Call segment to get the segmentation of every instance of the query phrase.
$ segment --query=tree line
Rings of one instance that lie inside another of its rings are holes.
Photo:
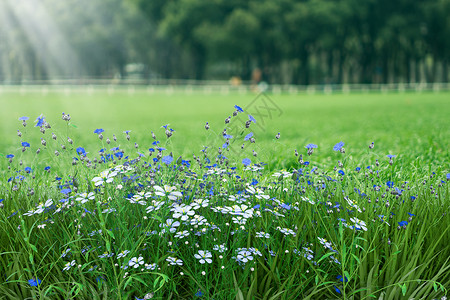
[[[234,75],[249,81],[257,68],[261,70],[262,80],[272,83],[303,84],[418,82],[448,82],[450,50],[450,0],[209,0],[69,0],[63,1],[39,0],[60,32],[37,40],[29,36],[34,33],[22,19],[23,15],[16,5],[0,4],[0,39],[7,42],[0,43],[0,79],[19,80],[23,78],[43,79],[58,76],[112,77],[125,78],[137,65],[138,75],[147,78],[228,79]],[[55,56],[62,56],[56,64],[42,49]],[[64,38],[66,47],[62,47],[59,39]]]

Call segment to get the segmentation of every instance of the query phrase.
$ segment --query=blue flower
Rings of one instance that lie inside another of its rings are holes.
[[[18,119],[21,121],[25,121],[29,119],[29,117],[25,116],[21,117]]]
[[[12,158],[16,157],[12,154],[8,154],[7,156],[6,154],[6,158]]]
[[[403,227],[404,226],[408,225],[408,222],[406,221],[400,221],[402,222],[398,222],[399,226]]]
[[[244,141],[246,141],[251,140],[249,139],[253,136],[253,132],[251,132],[244,137]]]
[[[232,139],[233,137],[233,136],[228,134],[224,134],[223,137],[227,139]]]
[[[387,155],[387,157],[391,159],[396,157],[396,155]]]
[[[343,277],[342,275],[338,275],[337,278],[339,281],[343,282],[345,278],[345,282],[348,282],[348,280],[346,276]]]
[[[256,123],[256,119],[251,115],[248,115],[250,121]]]
[[[446,179],[449,180],[450,180],[450,173],[447,173],[446,175]]]
[[[71,189],[69,188],[64,188],[66,189],[62,189],[61,192],[62,193],[66,195],[69,195],[67,194],[71,193]]]
[[[341,294],[341,290],[340,292],[339,288],[337,288],[337,287],[333,285],[334,288],[337,293]]]
[[[103,130],[105,129],[98,129],[94,130],[94,133],[99,134],[100,134],[105,131]]]
[[[359,167],[358,166],[355,170],[358,172],[360,172],[361,168]]]
[[[29,280],[28,279],[28,283],[31,285],[29,286],[39,286],[37,285],[41,284],[41,280],[38,278],[33,278]]]
[[[86,156],[86,152],[84,148],[82,147],[78,147],[76,150],[77,154],[80,155]]]
[[[200,297],[201,297],[205,294],[200,290],[198,290],[198,291],[195,295],[195,296]]]
[[[249,166],[251,164],[251,160],[248,158],[244,158],[242,161],[242,162],[245,166]]]
[[[408,215],[412,217],[413,216],[415,216],[415,214],[413,214],[409,212],[408,211]]]
[[[30,144],[27,142],[23,142],[20,144],[24,147],[30,147]]]
[[[234,108],[239,112],[243,112],[243,109],[237,105],[234,105]]]
[[[119,157],[119,159],[123,157],[125,155],[121,152],[117,152],[114,154],[118,159]]]
[[[127,130],[122,132],[128,135],[129,133],[130,131],[131,133],[131,130]]]
[[[32,171],[31,167],[25,167],[24,169],[26,173],[31,173]]]
[[[36,122],[35,128],[36,127],[41,127],[43,126],[45,117],[42,116],[42,114],[36,119],[35,123]]]
[[[339,169],[338,173],[343,176],[344,175],[345,175],[344,171],[340,170]]]
[[[318,148],[318,146],[314,144],[313,144],[309,143],[311,144],[306,145],[305,148],[310,149]]]
[[[173,157],[169,155],[166,156],[165,155],[162,159],[162,162],[166,164],[167,165],[171,164],[173,160]]]
[[[50,170],[51,167],[49,166],[47,166],[43,169],[46,171]]]
[[[395,183],[391,181],[387,181],[386,184],[389,188],[392,188],[394,184]]]
[[[156,145],[160,143],[160,141],[155,141],[151,143],[153,144],[152,145],[156,146]]]
[[[342,147],[343,147],[345,143],[341,141],[342,142],[337,143],[333,148],[334,151],[340,151]]]

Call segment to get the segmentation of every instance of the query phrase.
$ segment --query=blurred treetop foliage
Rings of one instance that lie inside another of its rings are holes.
[[[262,79],[271,83],[316,84],[327,83],[368,83],[448,81],[450,50],[450,0],[248,0],[67,0],[63,1],[45,0],[38,1],[57,27],[72,53],[53,53],[61,56],[59,66],[44,55],[52,52],[51,45],[63,50],[54,34],[37,41],[30,37],[33,33],[22,20],[25,0],[7,1],[0,5],[0,38],[8,42],[0,44],[0,79],[19,80],[23,78],[50,78],[58,76],[130,77],[127,67],[133,64],[140,66],[138,75],[145,78],[159,77],[166,78],[228,79],[232,76],[238,76],[245,80],[251,80],[254,69],[259,68],[262,73]],[[64,61],[74,66],[65,71]],[[28,69],[20,66],[28,64]]]

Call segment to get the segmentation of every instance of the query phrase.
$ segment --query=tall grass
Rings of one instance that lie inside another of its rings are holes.
[[[449,171],[445,153],[436,153],[424,160],[407,150],[395,153],[379,144],[376,135],[374,147],[368,142],[361,148],[350,146],[363,143],[354,141],[339,144],[308,140],[294,146],[283,139],[293,131],[275,130],[271,137],[264,137],[270,132],[257,127],[258,121],[249,123],[249,129],[235,119],[249,120],[248,112],[229,105],[222,119],[232,116],[228,124],[210,122],[211,128],[204,129],[205,121],[198,120],[197,131],[188,137],[197,145],[194,149],[185,149],[176,122],[154,131],[155,139],[147,132],[145,138],[135,131],[116,135],[117,142],[107,127],[94,126],[82,144],[75,139],[77,119],[50,121],[42,117],[33,128],[32,120],[17,123],[21,131],[20,143],[30,141],[30,147],[22,146],[2,159],[3,175],[0,185],[0,299],[196,299],[432,299],[446,296],[450,287],[450,261]],[[447,145],[437,136],[433,143]],[[229,137],[232,126],[239,126]]]

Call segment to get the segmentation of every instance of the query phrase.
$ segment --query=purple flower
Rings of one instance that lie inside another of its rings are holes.
[[[248,158],[244,158],[242,161],[242,163],[246,166],[247,166],[251,164],[251,160]]]
[[[244,141],[246,141],[250,140],[251,137],[253,137],[253,132],[251,132],[244,137]]]
[[[95,132],[93,133],[100,134],[104,132],[104,129],[97,129],[93,131]]]
[[[333,148],[334,151],[340,151],[342,147],[343,147],[345,143],[341,141],[342,142],[337,143]]]

